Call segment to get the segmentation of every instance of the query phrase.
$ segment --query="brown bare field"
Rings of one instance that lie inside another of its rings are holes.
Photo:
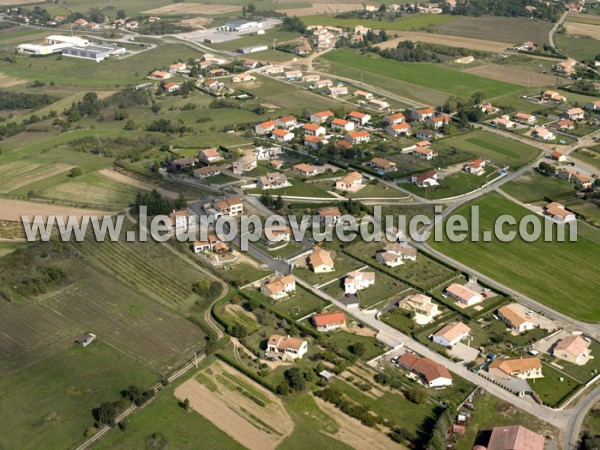
[[[210,366],[211,370],[202,372],[203,377],[210,379],[208,387],[193,379],[188,380],[177,388],[174,393],[177,398],[181,400],[188,399],[192,409],[203,416],[238,442],[251,450],[274,450],[284,438],[292,433],[294,427],[294,423],[281,402],[275,395],[226,364],[217,361]],[[267,398],[267,405],[261,406],[248,397],[260,397],[262,401]]]
[[[394,34],[396,38],[376,45],[381,48],[395,48],[399,42],[408,40],[443,45],[450,45],[454,47],[460,47],[479,51],[498,52],[503,52],[513,44],[505,42],[499,42],[483,41],[479,39],[421,32],[403,31]]]
[[[103,215],[110,214],[105,211],[94,210],[90,209],[85,209],[40,203],[17,200],[5,199],[0,199],[0,220],[17,221],[21,221],[21,215],[40,215],[45,218],[49,215],[64,216],[73,215],[80,218],[83,215]]]
[[[197,18],[192,18],[184,19],[178,22],[180,25],[194,28],[201,29],[205,28],[207,25],[211,24],[213,20],[209,18],[203,17],[195,17]]]
[[[11,87],[22,84],[26,83],[29,81],[12,77],[11,77],[2,73],[0,73],[0,87],[4,88]]]
[[[555,82],[555,78],[553,76],[507,66],[503,66],[493,64],[471,68],[469,68],[464,71],[472,74],[496,80],[526,86],[546,86],[551,85]]]
[[[142,11],[142,13],[151,14],[191,14],[214,15],[235,13],[242,10],[242,6],[212,4],[182,2],[163,6],[158,8]]]
[[[366,448],[378,450],[395,449],[404,449],[408,448],[394,442],[384,434],[376,429],[365,426],[358,420],[346,415],[338,410],[331,404],[326,402],[320,398],[314,397],[314,399],[319,408],[336,421],[340,427],[338,432],[332,436],[336,439],[349,445],[357,450],[361,450]]]
[[[291,16],[306,16],[320,14],[333,14],[356,10],[356,9],[360,9],[361,5],[357,3],[312,3],[312,7],[297,8],[277,9],[277,12],[287,14]]]
[[[531,41],[539,45],[547,43],[548,39],[548,33],[552,25],[552,23],[522,18],[492,17],[485,16],[481,17],[470,17],[462,16],[454,20],[437,27],[436,32],[446,35],[466,37],[485,41],[506,42],[510,42],[514,45],[526,41]],[[454,41],[448,40],[445,45],[455,46]]]
[[[155,190],[165,197],[169,198],[174,199],[178,198],[178,194],[170,190],[154,186],[154,185],[140,181],[112,169],[103,169],[99,171],[100,174],[109,178],[115,181],[122,183],[127,184],[136,188],[144,190]]]
[[[568,22],[564,24],[567,34],[574,35],[578,35],[589,36],[595,39],[600,40],[600,25],[586,24],[584,23]]]

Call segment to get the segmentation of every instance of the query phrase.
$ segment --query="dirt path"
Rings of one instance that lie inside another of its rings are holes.
[[[136,188],[150,191],[155,190],[165,197],[172,199],[177,199],[180,195],[170,190],[154,186],[154,185],[136,179],[129,176],[116,171],[112,169],[103,169],[98,172],[102,175],[112,179],[112,180],[126,184],[127,184]]]
[[[8,199],[0,199],[0,220],[15,221],[21,222],[21,215],[42,215],[45,219],[48,215],[65,216],[73,215],[79,218],[84,215],[96,215],[103,216],[112,213],[105,211],[85,209],[40,203]]]
[[[314,397],[315,401],[320,409],[336,421],[340,427],[339,431],[333,436],[338,440],[343,442],[358,450],[367,448],[375,450],[400,449],[408,448],[394,442],[383,433],[376,429],[365,426],[358,420],[346,415],[337,409],[331,404],[326,402],[318,397]]]
[[[476,39],[445,35],[424,32],[402,31],[393,34],[395,38],[376,45],[381,48],[395,48],[399,42],[409,40],[444,45],[451,45],[455,47],[461,47],[480,51],[493,52],[506,52],[507,48],[511,47],[513,44],[501,42],[484,41]]]

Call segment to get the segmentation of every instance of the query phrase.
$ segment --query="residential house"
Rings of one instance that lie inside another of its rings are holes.
[[[415,136],[419,139],[427,141],[431,141],[439,136],[437,132],[427,129],[419,129],[415,134]]]
[[[520,333],[534,328],[533,322],[523,315],[520,310],[515,307],[515,305],[507,305],[502,307],[498,311],[498,317],[512,330]]]
[[[312,136],[323,136],[326,134],[326,130],[323,126],[311,123],[308,123],[303,126],[303,130],[305,134],[305,135]]]
[[[172,75],[171,73],[159,70],[154,70],[150,75],[150,77],[160,80],[164,80],[173,77],[173,73]]]
[[[320,247],[314,247],[312,253],[309,255],[308,260],[309,265],[314,273],[320,273],[333,272],[335,269],[333,260],[331,256],[331,252],[323,249]]]
[[[348,95],[348,87],[344,86],[329,86],[328,89],[328,93],[331,97],[335,97],[343,95]]]
[[[288,71],[284,72],[284,77],[289,80],[292,81],[298,80],[302,80],[303,76],[303,74],[301,70],[291,70],[293,71]]]
[[[546,90],[542,95],[542,99],[546,101],[551,101],[557,103],[563,103],[566,101],[566,97],[563,96],[556,92],[551,90]]]
[[[283,152],[280,146],[276,146],[266,147],[260,146],[255,148],[253,152],[257,159],[258,160],[268,160],[274,157],[278,156]]]
[[[255,133],[263,135],[272,132],[277,126],[277,122],[273,120],[270,120],[256,125],[255,128]]]
[[[277,225],[273,224],[274,225],[266,225],[263,231],[264,236],[267,241],[274,243],[289,242],[292,237],[292,231],[290,227],[286,225],[286,226]]]
[[[493,106],[489,101],[484,101],[480,106],[480,110],[484,113],[489,115],[490,114],[494,114],[498,112],[499,108]]]
[[[347,274],[344,280],[344,286],[345,294],[350,295],[355,295],[358,291],[366,289],[371,286],[375,285],[375,272],[356,271],[352,271]]]
[[[497,128],[511,129],[515,127],[515,123],[509,119],[505,117],[508,117],[506,116],[502,116],[504,117],[497,118],[492,120],[491,123],[494,126],[499,127]]]
[[[320,172],[318,168],[318,167],[309,164],[303,163],[299,163],[301,164],[294,165],[292,168],[293,172],[294,172],[305,177],[315,176],[316,175]]]
[[[561,162],[565,162],[568,161],[568,156],[557,151],[552,151],[549,156],[553,161]]]
[[[278,128],[278,129],[273,130],[271,134],[271,138],[279,142],[283,143],[288,142],[294,139],[295,135],[291,132],[287,130]]]
[[[369,100],[373,98],[373,94],[372,93],[361,90],[355,90],[353,94],[354,97],[358,97],[367,100]]]
[[[223,82],[221,82],[218,80],[203,80],[202,85],[203,89],[207,90],[210,92],[217,93],[224,89],[225,86]]]
[[[461,322],[451,322],[435,333],[432,338],[433,342],[434,342],[445,347],[451,347],[455,345],[468,336],[471,330],[467,325]]]
[[[370,133],[366,131],[351,131],[353,132],[349,132],[345,137],[345,140],[352,144],[352,145],[367,142],[371,141],[370,140]]]
[[[439,185],[438,179],[438,175],[437,171],[432,169],[422,173],[411,176],[411,181],[419,187],[431,187]]]
[[[251,171],[257,167],[257,161],[256,156],[252,154],[248,154],[241,157],[232,163],[232,170],[234,174],[242,175],[246,173]]]
[[[255,69],[259,67],[260,65],[261,64],[257,61],[253,60],[244,60],[243,63],[243,67],[247,69]]]
[[[311,319],[318,332],[327,332],[346,327],[346,315],[342,312],[332,312],[330,313],[316,314],[311,317]]]
[[[553,125],[554,128],[564,131],[567,130],[571,130],[575,128],[575,124],[572,120],[568,119],[561,119],[556,122]]]
[[[210,165],[195,170],[194,173],[194,178],[199,179],[203,179],[208,177],[215,176],[221,174],[221,171],[219,167],[215,165]]]
[[[334,113],[329,110],[325,110],[327,111],[322,111],[314,113],[311,114],[310,119],[311,122],[320,124],[321,123],[325,122],[329,119],[334,117]]]
[[[567,9],[569,12],[573,12],[580,13],[584,11],[584,7],[582,4],[573,2],[567,5]]]
[[[480,294],[466,287],[466,286],[455,283],[453,283],[446,288],[445,293],[451,298],[460,304],[467,307],[472,306],[482,301],[483,301],[483,296]]]
[[[276,189],[291,186],[291,184],[288,180],[287,176],[284,174],[275,172],[277,173],[267,173],[266,175],[257,177],[257,186],[263,189]]]
[[[318,209],[319,220],[322,225],[335,225],[341,217],[341,213],[338,207],[334,206],[327,207],[323,207]]]
[[[472,160],[463,166],[463,170],[468,173],[474,175],[480,176],[485,173],[486,160],[481,157]]]
[[[563,170],[558,172],[557,176],[562,179],[564,179],[570,182],[583,189],[588,189],[592,187],[593,182],[592,178],[580,174],[569,170]]]
[[[269,66],[265,69],[265,73],[271,75],[280,74],[284,73],[285,69],[281,66]]]
[[[271,335],[267,343],[267,356],[276,359],[283,361],[295,361],[296,359],[300,359],[308,352],[308,345],[307,341],[298,338],[294,338],[287,336]]]
[[[548,141],[549,140],[553,140],[556,138],[555,134],[551,131],[543,127],[535,127],[532,132],[532,136],[542,140]]]
[[[561,117],[567,119],[569,119],[575,121],[584,119],[585,115],[585,113],[583,109],[578,107],[579,108],[573,108],[569,109],[562,114]]]
[[[222,243],[215,235],[209,235],[206,241],[196,241],[193,245],[193,249],[194,253],[204,253],[212,251],[215,251],[215,247],[217,243]]]
[[[363,113],[357,111],[353,111],[348,114],[347,118],[351,121],[356,123],[359,125],[363,126],[367,124],[371,119],[371,115],[364,113]]]
[[[439,154],[435,151],[433,149],[419,146],[417,146],[413,149],[412,153],[414,157],[415,156],[421,159],[427,160],[431,160]]]
[[[359,172],[355,171],[350,173],[342,178],[336,181],[335,189],[339,190],[353,192],[355,192],[360,189],[363,185],[363,175]]]
[[[208,71],[208,76],[213,77],[222,77],[230,75],[228,74],[230,73],[226,70],[222,68],[217,68]]]
[[[174,74],[183,72],[187,71],[187,65],[184,63],[176,63],[169,66],[169,73]]]
[[[311,89],[315,89],[332,88],[334,83],[333,82],[333,81],[329,79],[324,79],[326,80],[320,80],[313,83],[310,87]],[[329,93],[331,95],[332,95],[330,91]]]
[[[437,130],[448,124],[451,120],[452,119],[448,116],[439,116],[435,117],[427,118],[425,122],[426,126],[432,127],[433,128]]]
[[[385,173],[390,172],[394,172],[398,169],[396,163],[378,157],[374,157],[369,163],[373,168],[379,172]]]
[[[303,44],[294,48],[293,51],[296,55],[301,56],[303,56],[311,52],[312,48],[307,44]]]
[[[194,227],[193,222],[194,220],[190,221],[191,217],[187,210],[173,210],[169,215],[169,221],[171,227],[175,233],[180,233],[185,232],[189,229]]]
[[[386,133],[394,137],[397,137],[401,135],[407,136],[411,134],[411,127],[408,123],[402,122],[403,123],[399,123],[388,125],[386,128]]]
[[[432,118],[435,114],[435,110],[432,108],[423,108],[425,109],[421,109],[413,110],[411,113],[411,117],[413,120],[420,121],[424,121],[429,118]]]
[[[343,119],[335,118],[331,123],[332,130],[333,129],[343,131],[351,131],[355,129],[355,125],[354,122],[348,121]]]
[[[282,128],[289,128],[297,126],[297,121],[296,117],[292,115],[288,115],[288,116],[281,117],[276,120],[278,126]]]
[[[200,151],[198,155],[198,156],[200,160],[208,163],[212,163],[223,159],[223,157],[221,156],[216,148],[208,148],[210,149],[205,149]]]
[[[308,74],[304,76],[303,81],[311,83],[316,82],[320,80],[320,75],[316,74]]]
[[[312,149],[317,150],[319,149],[321,144],[325,142],[324,141],[322,137],[310,135],[305,137],[304,141],[304,145]]]
[[[593,111],[600,111],[600,100],[597,100],[597,101],[587,103],[586,102],[585,109]],[[595,83],[598,84],[600,87],[600,83]]]
[[[544,214],[548,216],[554,220],[558,222],[567,222],[576,220],[576,215],[572,212],[565,209],[564,205],[557,202],[550,202],[544,209]]]
[[[582,336],[571,335],[564,338],[557,342],[552,351],[552,355],[555,357],[573,364],[580,365],[584,365],[590,358],[590,351],[589,349],[590,343],[585,340]]]
[[[487,444],[484,448],[488,450],[544,450],[545,444],[544,437],[519,425],[512,425],[508,426],[497,426],[493,428],[489,434],[490,438]]]
[[[417,250],[413,247],[405,243],[393,243],[386,245],[384,251],[378,252],[375,257],[377,261],[389,267],[396,267],[403,264],[405,260],[416,261],[417,255]]]
[[[238,74],[233,76],[232,78],[232,82],[235,83],[250,82],[255,80],[256,78],[250,74],[248,73],[241,73],[243,74]]]
[[[405,297],[398,302],[398,307],[403,310],[413,312],[431,319],[439,315],[439,310],[438,305],[432,302],[432,298],[426,295],[418,293],[411,295]]]
[[[399,124],[405,122],[405,115],[401,113],[398,113],[386,116],[383,120],[384,124],[385,124],[389,126]]]
[[[553,65],[553,69],[559,74],[566,76],[570,76],[576,74],[576,70],[575,67],[578,61],[568,58],[570,59],[565,60]]]
[[[489,374],[495,377],[506,379],[513,377],[521,379],[530,379],[541,378],[543,377],[541,361],[536,357],[518,357],[516,358],[498,358],[494,360],[489,364],[487,369]]]
[[[282,168],[284,164],[284,162],[282,161],[273,159],[273,160],[270,161],[269,165],[273,168],[278,170]]]
[[[390,104],[388,102],[381,99],[373,99],[375,98],[368,100],[368,104],[380,110],[387,110],[390,108]]]
[[[164,84],[163,88],[165,92],[169,93],[173,93],[178,91],[180,90],[182,85],[181,83],[169,82],[165,84]]]
[[[397,361],[398,365],[418,375],[425,386],[435,388],[439,388],[452,385],[452,377],[449,371],[443,366],[427,358],[420,357],[412,353],[404,353]]]
[[[515,121],[521,123],[528,124],[526,125],[531,125],[535,124],[537,118],[533,115],[521,112],[518,112],[515,116]]]
[[[261,287],[261,293],[266,296],[272,299],[277,300],[286,297],[292,293],[296,292],[296,282],[295,278],[291,275],[286,275],[288,276],[276,277],[270,280]]]

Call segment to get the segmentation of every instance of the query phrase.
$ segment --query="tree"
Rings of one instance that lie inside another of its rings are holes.
[[[363,342],[357,342],[353,344],[352,344],[348,347],[350,352],[357,356],[363,356],[366,350],[365,346]]]
[[[158,433],[154,433],[146,439],[146,450],[163,450],[167,448],[169,442],[168,438],[161,433],[157,432]]]
[[[82,173],[81,169],[79,167],[75,167],[70,170],[69,177],[74,178],[80,176]]]
[[[538,171],[543,174],[548,176],[553,175],[556,173],[556,168],[552,165],[546,162],[542,161],[538,166]]]
[[[427,397],[427,396],[424,390],[419,386],[413,386],[406,394],[407,398],[412,402],[416,404],[421,404],[425,402]]]
[[[182,406],[186,412],[188,412],[190,408],[190,402],[188,398],[185,398],[183,402],[182,401]]]
[[[274,204],[274,208],[277,210],[282,210],[284,206],[284,202],[282,196],[280,195],[278,195]]]
[[[119,19],[125,19],[127,17],[125,11],[122,9],[121,9],[116,12],[116,18]]]
[[[210,281],[206,279],[202,279],[198,281],[194,283],[193,283],[191,288],[193,292],[197,294],[197,295],[204,296],[209,292],[211,285]]]
[[[93,416],[97,422],[111,426],[113,426],[117,413],[115,406],[111,403],[107,402],[104,402],[97,408],[93,410]]]
[[[306,385],[306,381],[303,373],[298,367],[293,367],[293,368],[286,370],[284,374],[287,380],[290,387],[296,391],[302,391]]]

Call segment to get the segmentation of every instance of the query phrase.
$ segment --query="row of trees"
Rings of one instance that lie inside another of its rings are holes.
[[[58,100],[58,99],[47,94],[23,93],[0,90],[0,110],[37,109],[51,104]]]
[[[140,206],[147,206],[147,213],[149,216],[162,215],[170,214],[173,210],[178,210],[184,208],[186,204],[185,199],[181,196],[175,200],[171,200],[164,197],[154,189],[152,192],[139,192],[137,193],[134,205],[134,212],[139,213]]]

